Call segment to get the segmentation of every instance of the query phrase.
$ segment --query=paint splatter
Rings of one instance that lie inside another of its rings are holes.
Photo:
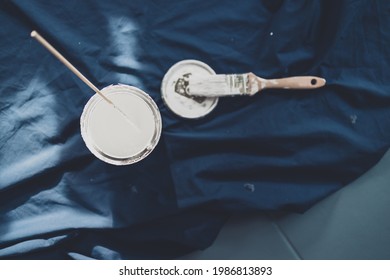
[[[352,124],[356,124],[358,118],[357,115],[350,115],[350,120]]]
[[[250,192],[254,192],[255,190],[255,185],[251,183],[245,183],[244,185],[244,189]]]
[[[134,185],[132,185],[131,188],[131,192],[137,194],[139,193],[138,187]]]

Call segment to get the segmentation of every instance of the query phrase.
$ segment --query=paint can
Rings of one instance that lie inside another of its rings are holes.
[[[171,67],[164,76],[161,86],[161,92],[164,102],[169,109],[177,115],[184,118],[193,119],[199,118],[204,116],[211,112],[216,106],[218,101],[218,97],[207,97],[191,96],[188,87],[188,80],[191,75],[199,75],[203,76],[208,75],[215,75],[215,71],[208,65],[198,60],[182,60]]]
[[[85,106],[80,119],[81,135],[87,147],[96,157],[105,162],[116,165],[126,165],[135,163],[147,157],[153,150],[156,146],[160,138],[162,127],[161,115],[157,106],[151,97],[143,91],[133,86],[123,85],[110,85],[100,91],[116,105],[114,106],[106,101],[97,94],[93,95],[89,100]]]

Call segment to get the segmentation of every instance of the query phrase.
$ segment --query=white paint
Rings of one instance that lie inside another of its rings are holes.
[[[273,36],[275,34],[272,32],[270,32],[270,36]]]
[[[350,115],[350,120],[352,124],[356,124],[358,118],[357,115]]]
[[[263,89],[265,85],[264,85],[262,81],[256,82],[258,81],[251,81],[250,84],[251,82],[250,89],[250,93],[248,94],[252,95],[256,94],[258,92],[262,89]],[[260,88],[259,86],[260,84]]]
[[[244,186],[245,190],[249,191],[250,192],[255,192],[256,189],[254,184],[250,183],[245,183]]]
[[[99,96],[95,95],[86,106],[83,113],[82,122],[82,135],[89,149],[99,158],[110,163],[119,164],[121,160],[135,159],[152,150],[157,143],[161,129],[161,121],[160,116],[154,103],[149,97],[145,99],[137,92],[129,90],[130,87],[122,86],[110,86],[101,91],[127,116],[128,120],[113,106],[104,100]]]
[[[134,185],[131,186],[131,190],[133,193],[137,193],[138,195],[139,192],[138,187]]]
[[[150,142],[155,129],[153,114],[143,100],[133,95],[123,92],[110,95],[110,99],[124,112],[135,126],[141,128],[141,131],[134,127],[109,103],[102,101],[97,104],[91,113],[89,119],[89,133],[94,143],[99,150],[111,157],[120,158],[126,158],[141,152]]]

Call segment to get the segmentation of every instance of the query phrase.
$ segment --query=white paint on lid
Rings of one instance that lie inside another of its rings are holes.
[[[184,118],[193,119],[199,118],[204,116],[211,112],[216,106],[218,101],[218,97],[209,97],[201,99],[201,101],[178,94],[175,90],[175,86],[178,80],[179,79],[189,75],[201,75],[199,76],[215,75],[214,70],[206,64],[200,61],[191,59],[189,60],[183,60],[173,65],[164,76],[161,87],[161,91],[164,102],[169,108],[173,112],[179,116]]]

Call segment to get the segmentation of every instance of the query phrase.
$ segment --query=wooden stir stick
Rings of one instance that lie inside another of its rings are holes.
[[[36,31],[34,29],[31,33],[31,37],[35,39],[40,43],[50,52],[58,59],[70,70],[78,77],[95,92],[99,94],[103,99],[114,107],[126,120],[129,124],[138,131],[139,131],[139,129],[129,118],[123,111],[119,108],[104,94],[91,82],[79,71],[64,57],[48,42]]]
[[[39,42],[67,67],[87,85],[93,90],[97,93],[106,101],[112,105],[115,106],[113,102],[109,99],[95,86],[79,71],[64,57],[48,42],[36,31],[35,30],[31,32],[31,36]]]

